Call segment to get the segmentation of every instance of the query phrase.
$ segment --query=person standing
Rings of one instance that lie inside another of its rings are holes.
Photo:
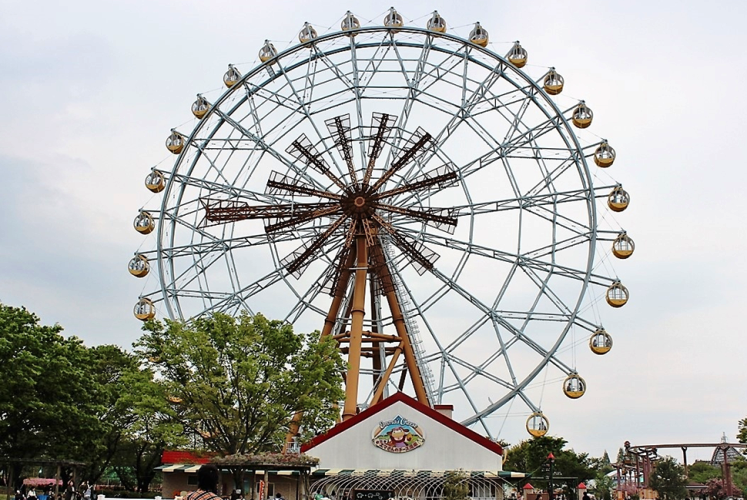
[[[219,470],[214,464],[204,464],[197,472],[197,490],[188,494],[185,500],[221,500],[221,497],[219,497],[217,488],[219,480]]]
[[[75,493],[75,489],[74,482],[71,478],[67,483],[67,485],[65,491],[65,500],[74,500],[73,498]]]
[[[92,494],[92,489],[90,484],[86,481],[85,481],[81,484],[80,491],[83,492],[83,496],[84,500],[91,500]]]

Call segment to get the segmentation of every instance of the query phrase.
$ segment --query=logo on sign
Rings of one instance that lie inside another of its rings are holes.
[[[425,441],[425,437],[423,432],[417,424],[399,416],[391,420],[379,422],[379,424],[374,430],[372,439],[375,446],[385,451],[393,453],[403,453],[411,451],[423,445]]]

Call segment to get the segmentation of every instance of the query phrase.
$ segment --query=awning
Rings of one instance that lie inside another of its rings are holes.
[[[526,478],[529,474],[506,471],[468,471],[377,469],[319,469],[311,473],[311,495],[319,494],[329,497],[333,492],[336,498],[349,498],[355,490],[389,491],[396,497],[423,498],[438,498],[442,495],[443,486],[449,472],[454,472],[463,475],[463,480],[474,494],[473,497],[495,498],[496,491],[512,478]]]
[[[166,473],[180,472],[183,473],[192,474],[196,473],[202,466],[202,464],[166,464],[154,468]],[[253,472],[257,475],[262,475],[266,472],[269,474],[284,476],[300,475],[297,470],[269,470],[257,469],[259,470],[248,469],[247,473]],[[224,472],[228,472],[228,470],[224,465],[220,468]]]

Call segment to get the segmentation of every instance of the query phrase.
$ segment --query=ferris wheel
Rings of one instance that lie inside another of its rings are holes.
[[[138,233],[151,234],[152,249],[137,252],[128,267],[133,276],[151,278],[133,312],[142,321],[157,315],[186,320],[215,312],[257,314],[286,320],[302,331],[318,330],[335,338],[348,361],[343,419],[399,390],[409,391],[424,404],[456,404],[455,418],[495,436],[491,414],[517,400],[527,412],[526,428],[534,437],[546,433],[550,423],[530,390],[538,376],[553,371],[558,389],[574,400],[584,394],[587,382],[578,374],[573,347],[586,341],[594,354],[606,354],[613,342],[596,317],[597,305],[624,306],[630,294],[611,269],[609,256],[625,259],[635,251],[632,239],[613,222],[612,214],[626,209],[630,195],[605,173],[615,160],[615,152],[605,139],[582,140],[573,130],[590,127],[594,113],[583,101],[563,101],[564,78],[552,67],[526,72],[527,52],[518,42],[508,45],[506,56],[490,50],[488,31],[477,22],[466,39],[450,33],[444,19],[435,11],[423,27],[405,26],[401,15],[391,8],[380,26],[363,26],[350,11],[343,17],[340,30],[320,35],[308,22],[299,33],[299,43],[279,53],[269,40],[259,51],[259,64],[245,72],[231,64],[222,79],[226,89],[211,96],[199,94],[192,107],[193,125],[170,133],[165,145],[177,158],[172,168],[152,168],[145,181],[161,205],[141,209],[133,223]]]

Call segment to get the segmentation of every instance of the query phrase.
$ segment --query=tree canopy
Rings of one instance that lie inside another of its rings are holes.
[[[656,491],[660,499],[665,500],[673,500],[687,497],[687,491],[686,487],[687,483],[684,467],[678,464],[674,458],[670,457],[666,457],[661,460],[657,461],[649,479],[649,484],[652,489]]]
[[[89,437],[100,431],[101,423],[98,417],[103,408],[93,395],[98,394],[100,388],[92,376],[91,364],[94,358],[76,337],[65,338],[61,334],[62,326],[42,326],[38,317],[24,308],[17,308],[0,304],[0,378],[3,382],[0,386],[0,455],[22,459],[33,458],[41,452],[48,456],[71,459],[81,457]]]
[[[507,455],[504,464],[504,470],[534,473],[535,477],[539,475],[545,475],[541,471],[543,465],[547,463],[547,457],[550,452],[554,455],[554,476],[571,477],[576,478],[580,481],[587,481],[594,477],[595,473],[591,466],[590,460],[587,453],[577,453],[571,449],[564,449],[568,441],[559,437],[544,436],[523,441],[508,449]]]
[[[232,317],[217,312],[214,316],[200,318],[189,324],[171,321],[146,323],[145,333],[136,344],[136,351],[162,379],[167,396],[184,427],[209,450],[225,455],[250,454],[275,448],[281,443],[296,412],[303,412],[302,431],[308,437],[333,425],[338,414],[335,403],[343,398],[342,379],[343,363],[333,338],[320,339],[319,333],[295,334],[291,325],[280,321],[271,321],[261,315]]]
[[[147,449],[152,451],[149,461],[136,476],[141,488],[147,488],[166,442],[170,444],[181,442],[175,438],[181,427],[165,418],[170,410],[161,389],[148,369],[143,370],[135,356],[114,345],[87,347],[77,337],[63,337],[61,325],[43,326],[36,315],[25,309],[0,304],[0,390],[0,456],[24,460],[69,460],[87,463],[81,477],[96,483],[106,468],[127,461],[131,463],[138,461],[123,458],[122,451],[137,443],[137,438],[145,436],[143,427],[152,425],[153,419],[159,419],[168,427],[159,429],[161,438],[154,432],[147,433]],[[14,475],[18,480],[22,470],[19,462],[15,467]],[[63,470],[63,479],[69,471]]]

